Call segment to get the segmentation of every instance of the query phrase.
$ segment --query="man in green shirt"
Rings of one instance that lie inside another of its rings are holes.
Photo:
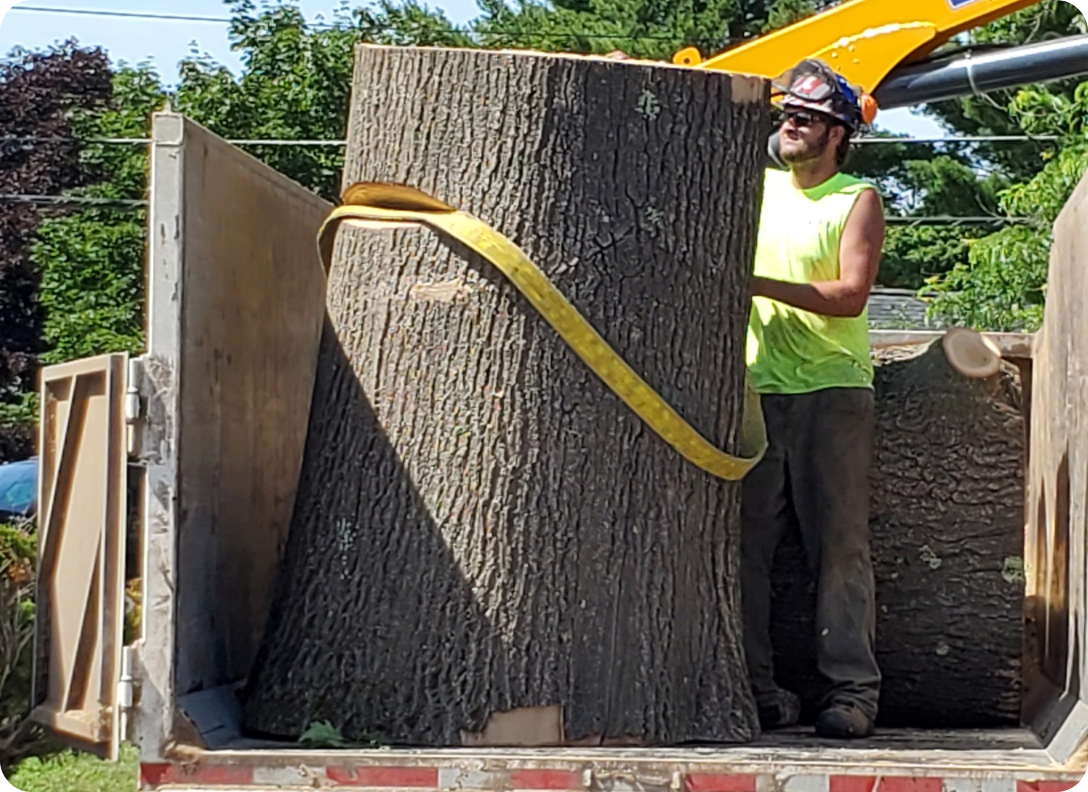
[[[781,102],[784,118],[779,131],[779,156],[789,170],[767,170],[752,286],[754,295],[747,344],[747,362],[752,383],[761,394],[769,444],[764,460],[744,479],[742,518],[742,590],[749,671],[763,729],[794,725],[799,717],[799,697],[774,683],[769,625],[771,568],[775,549],[785,532],[796,525],[817,583],[817,663],[830,688],[815,728],[820,736],[843,738],[869,736],[876,716],[880,677],[874,651],[875,610],[868,521],[868,482],[874,415],[866,304],[877,272],[884,236],[882,201],[872,185],[840,171],[852,133],[862,124],[859,95],[823,62],[805,60],[787,76]]]

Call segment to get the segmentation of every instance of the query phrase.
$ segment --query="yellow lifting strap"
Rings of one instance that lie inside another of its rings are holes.
[[[760,460],[768,443],[758,394],[746,384],[740,442],[742,457],[729,455],[708,442],[618,355],[536,265],[511,240],[472,215],[459,211],[424,193],[404,185],[371,182],[354,184],[343,194],[343,204],[332,211],[317,234],[320,258],[328,272],[336,231],[345,220],[351,226],[372,229],[424,225],[449,236],[477,252],[501,271],[519,290],[571,348],[614,393],[660,437],[686,459],[712,475],[728,480],[739,480]]]

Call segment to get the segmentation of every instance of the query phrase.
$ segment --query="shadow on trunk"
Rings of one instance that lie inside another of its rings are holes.
[[[330,720],[348,739],[405,742],[422,733],[444,740],[464,728],[482,729],[489,712],[462,709],[460,704],[480,701],[471,689],[489,676],[485,669],[504,664],[502,643],[475,599],[451,551],[376,416],[329,321],[323,331],[314,404],[338,404],[335,412],[315,410],[311,418],[300,491],[267,634],[247,691],[248,726],[267,735],[295,738],[313,721]],[[429,697],[436,688],[445,691],[443,702]]]

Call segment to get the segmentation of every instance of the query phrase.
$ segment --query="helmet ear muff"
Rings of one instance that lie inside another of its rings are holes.
[[[860,97],[860,113],[862,123],[869,125],[873,123],[877,115],[879,107],[875,99],[872,95],[865,93]]]

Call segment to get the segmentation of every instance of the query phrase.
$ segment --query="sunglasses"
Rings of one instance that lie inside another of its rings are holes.
[[[810,127],[818,123],[828,123],[828,119],[821,114],[802,110],[790,110],[782,113],[781,123],[783,123],[787,120],[791,121],[794,126],[799,128],[806,127]]]

